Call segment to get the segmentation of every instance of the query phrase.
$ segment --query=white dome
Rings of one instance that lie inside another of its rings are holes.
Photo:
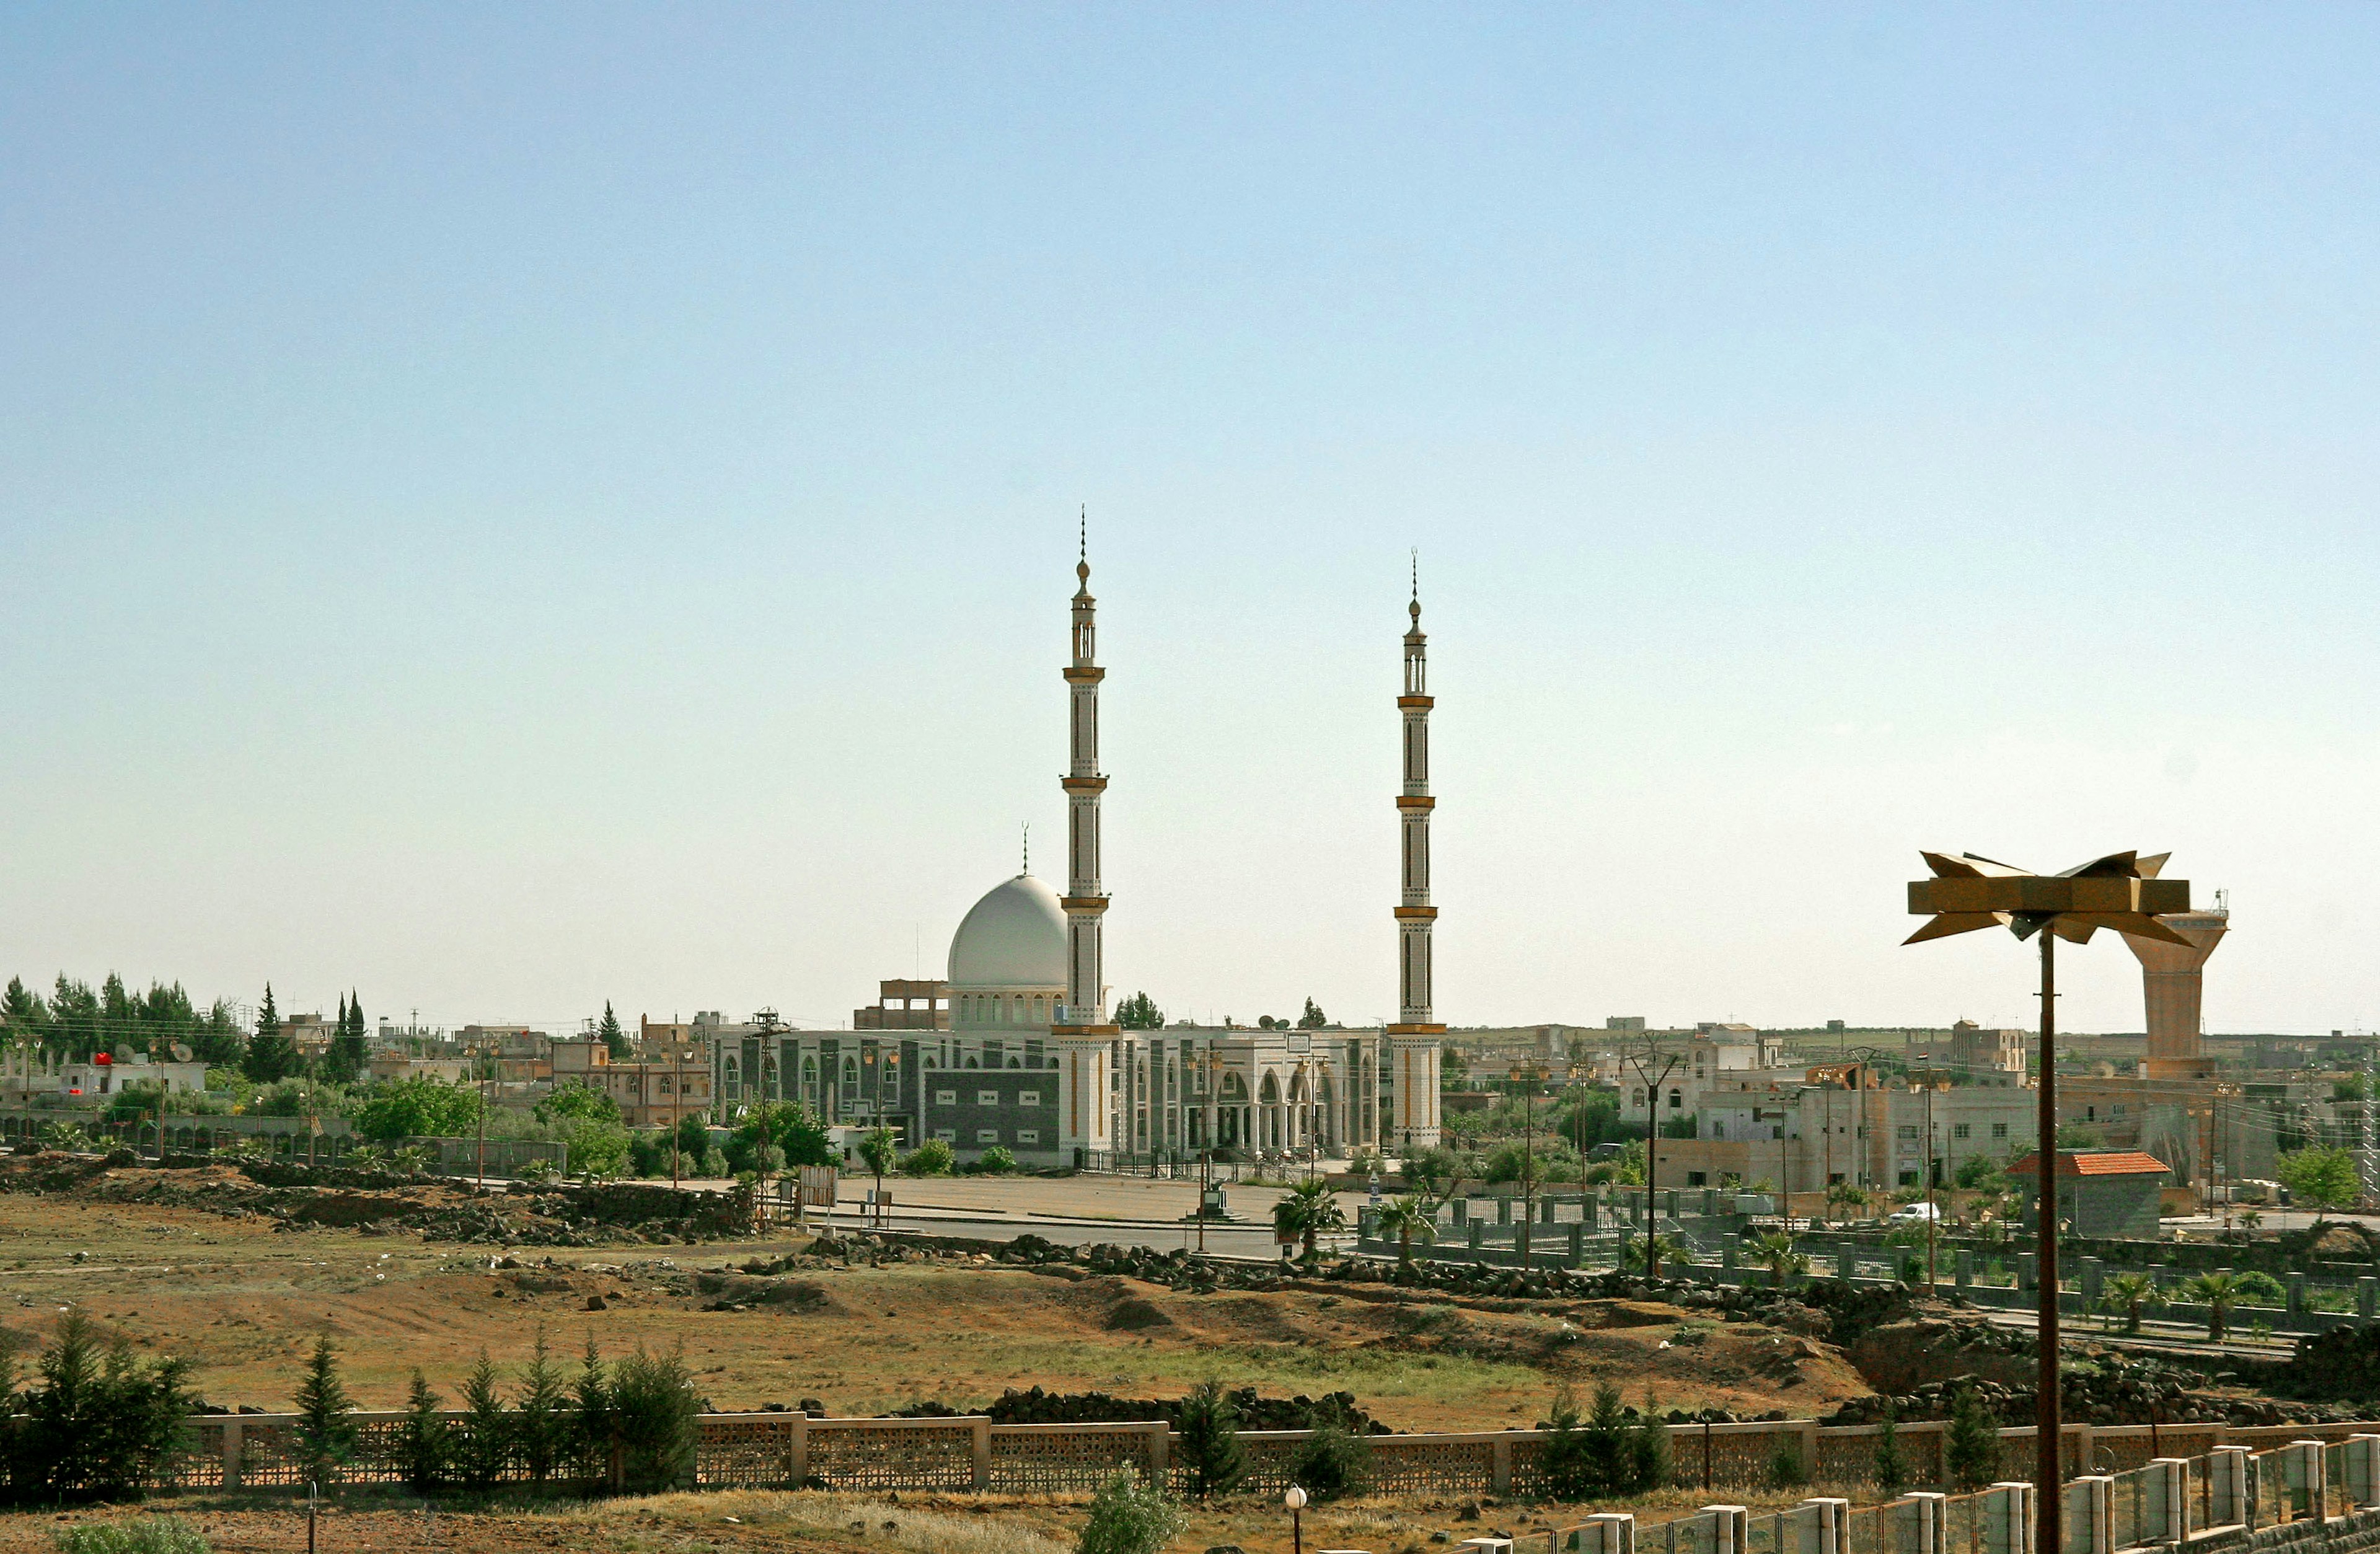
[[[1021,874],[992,889],[965,915],[952,941],[947,968],[947,982],[955,989],[1062,989],[1066,985],[1066,921],[1058,895],[1046,884],[1028,874]]]

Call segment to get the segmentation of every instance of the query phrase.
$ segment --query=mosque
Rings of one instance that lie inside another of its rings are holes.
[[[1099,698],[1106,671],[1097,663],[1096,616],[1086,549],[1071,609],[1069,766],[1061,783],[1068,806],[1068,874],[1063,894],[1026,871],[994,887],[967,912],[953,938],[947,963],[947,1029],[822,1031],[724,1028],[710,1041],[714,1092],[729,1107],[760,1099],[800,1099],[831,1123],[889,1123],[910,1144],[941,1137],[965,1159],[1002,1146],[1023,1165],[1105,1168],[1187,1160],[1208,1149],[1267,1161],[1307,1160],[1431,1146],[1439,1141],[1439,1056],[1445,1026],[1433,1018],[1430,899],[1427,653],[1416,586],[1403,643],[1401,898],[1398,905],[1399,1020],[1384,1028],[1255,1029],[1187,1026],[1128,1030],[1112,1022],[1104,971],[1103,919],[1111,900],[1100,875],[1101,803],[1109,780],[1098,768]]]

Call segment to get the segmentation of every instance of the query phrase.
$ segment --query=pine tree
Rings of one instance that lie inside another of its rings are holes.
[[[418,1494],[427,1495],[443,1487],[452,1451],[452,1430],[443,1414],[440,1396],[431,1389],[419,1368],[413,1371],[407,1401],[407,1415],[402,1440],[407,1485]]]
[[[1652,1393],[1648,1388],[1643,1411],[1627,1442],[1627,1472],[1629,1491],[1633,1494],[1645,1494],[1669,1487],[1673,1475],[1670,1444],[1667,1427],[1659,1415]]]
[[[601,1481],[616,1490],[619,1487],[620,1468],[617,1423],[614,1414],[612,1388],[591,1330],[587,1337],[580,1373],[573,1387],[577,1451],[582,1476]]]
[[[1304,1010],[1297,1023],[1298,1026],[1305,1029],[1320,1029],[1329,1025],[1328,1017],[1310,996],[1305,999]]]
[[[311,1483],[327,1487],[354,1452],[358,1433],[350,1416],[354,1408],[338,1372],[334,1349],[326,1331],[319,1336],[297,1396],[298,1461]]]
[[[490,1487],[501,1478],[509,1452],[509,1423],[496,1384],[496,1372],[485,1349],[462,1389],[462,1400],[467,1414],[466,1435],[455,1455],[466,1484],[476,1490]]]
[[[1192,1494],[1201,1499],[1230,1492],[1245,1476],[1245,1460],[1238,1437],[1239,1414],[1232,1400],[1219,1381],[1209,1380],[1200,1384],[1184,1400],[1177,1417],[1175,1451],[1190,1475]]]
[[[1874,1472],[1878,1487],[1888,1497],[1898,1497],[1910,1482],[1911,1475],[1908,1461],[1897,1439],[1897,1410],[1888,1398],[1875,1451]]]
[[[541,1486],[569,1456],[569,1389],[559,1367],[553,1363],[542,1326],[536,1330],[532,1357],[521,1381],[511,1421],[512,1441],[533,1483]]]
[[[1954,1486],[1962,1490],[1977,1490],[1995,1481],[2000,1470],[2002,1454],[1997,1426],[1985,1410],[1975,1388],[1961,1387],[1956,1394],[1945,1444],[1945,1466]]]
[[[298,1066],[294,1046],[283,1034],[272,987],[268,982],[257,1021],[255,1035],[249,1043],[243,1062],[243,1073],[257,1084],[273,1084],[296,1073]]]
[[[620,1026],[611,1002],[607,1000],[598,1033],[604,1043],[611,1060],[615,1062],[624,1062],[631,1060],[633,1053],[631,1043]]]

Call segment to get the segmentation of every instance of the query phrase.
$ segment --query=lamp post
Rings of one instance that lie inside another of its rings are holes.
[[[1302,1510],[1307,1502],[1307,1492],[1301,1487],[1293,1484],[1284,1494],[1283,1504],[1292,1512],[1293,1554],[1302,1554]]]
[[[2157,879],[2168,854],[2142,857],[2131,851],[2110,855],[2054,876],[2036,875],[1968,853],[1957,857],[1928,852],[1921,854],[1935,876],[1908,885],[1908,909],[1930,918],[1903,942],[1913,943],[1998,926],[2008,927],[2020,940],[2039,937],[2041,1021],[2036,1151],[2036,1238],[2039,1286],[2034,1548],[2046,1552],[2060,1549],[2061,1504],[2056,1155],[2055,941],[2061,937],[2081,945],[2104,927],[2131,937],[2189,945],[2189,941],[2157,918],[2189,910],[2189,881]]]

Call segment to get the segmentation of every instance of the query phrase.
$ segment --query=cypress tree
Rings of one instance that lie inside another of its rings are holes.
[[[598,1031],[607,1049],[611,1060],[614,1062],[627,1062],[633,1057],[633,1050],[617,1019],[611,1002],[607,1000]]]
[[[1907,1486],[1911,1478],[1909,1464],[1897,1438],[1897,1410],[1888,1398],[1876,1442],[1874,1458],[1874,1472],[1878,1487],[1888,1496],[1897,1498]]]
[[[1670,1487],[1673,1473],[1669,1432],[1658,1413],[1650,1389],[1646,1390],[1644,1410],[1627,1442],[1627,1465],[1630,1492],[1644,1495]]]
[[[431,1389],[422,1371],[417,1367],[412,1374],[407,1401],[407,1415],[403,1437],[407,1482],[417,1494],[429,1495],[443,1486],[452,1450],[452,1430],[441,1413],[441,1397]]]
[[[298,1459],[311,1482],[327,1487],[354,1453],[358,1432],[350,1416],[354,1407],[338,1373],[334,1349],[327,1332],[319,1335],[297,1398]]]
[[[509,1449],[509,1422],[497,1390],[495,1370],[485,1348],[463,1387],[462,1401],[467,1413],[466,1435],[455,1455],[466,1485],[475,1489],[487,1489],[502,1477]]]
[[[1208,1380],[1195,1388],[1180,1406],[1176,1427],[1180,1458],[1191,1475],[1191,1492],[1199,1499],[1230,1492],[1245,1475],[1245,1461],[1238,1438],[1238,1410],[1219,1381]]]
[[[1982,1488],[1998,1478],[2001,1464],[2001,1446],[1996,1424],[1986,1413],[1973,1386],[1961,1388],[1954,1398],[1952,1413],[1945,1442],[1945,1463],[1953,1486],[1967,1492]]]
[[[274,1083],[294,1074],[298,1067],[294,1046],[283,1034],[272,987],[267,983],[254,1034],[241,1065],[246,1075],[259,1085]]]
[[[556,1468],[565,1463],[569,1455],[571,1422],[568,1416],[569,1389],[559,1367],[553,1363],[542,1326],[536,1332],[532,1358],[523,1377],[510,1425],[514,1444],[532,1482],[541,1487]]]

